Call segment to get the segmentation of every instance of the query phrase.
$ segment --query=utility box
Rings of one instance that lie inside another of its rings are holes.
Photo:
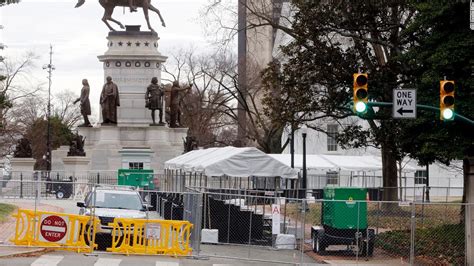
[[[118,169],[118,185],[124,185],[137,187],[149,189],[156,189],[153,181],[154,175],[154,169]]]
[[[367,188],[329,187],[324,189],[323,213],[322,218],[322,224],[337,229],[367,229],[367,203],[365,202],[367,194]]]
[[[324,187],[322,207],[321,225],[312,226],[311,231],[312,242],[314,251],[319,254],[323,254],[329,245],[350,246],[357,256],[373,256],[375,236],[375,229],[368,229],[367,214],[367,189],[363,188],[335,187]]]

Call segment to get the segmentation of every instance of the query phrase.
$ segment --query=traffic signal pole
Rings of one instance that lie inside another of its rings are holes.
[[[474,121],[460,114],[456,113],[454,113],[454,117],[455,121],[456,119],[464,122],[473,126],[474,126]],[[393,106],[393,103],[387,102],[368,102],[368,106],[371,107],[389,107]],[[435,107],[421,104],[416,104],[416,107],[422,109],[435,111],[439,113],[440,112],[440,108]]]

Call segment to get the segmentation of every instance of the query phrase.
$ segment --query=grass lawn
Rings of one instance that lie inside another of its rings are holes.
[[[464,226],[460,222],[460,217],[461,205],[457,204],[427,204],[424,206],[417,204],[414,210],[416,219],[415,242],[415,252],[416,260],[428,262],[431,265],[463,265],[465,258],[465,243]],[[411,225],[412,227],[411,215],[413,210],[411,206],[400,206],[396,203],[388,207],[383,208],[380,203],[372,202],[367,203],[367,221],[369,228],[376,228],[381,229],[376,238],[375,248],[384,250],[390,254],[405,257],[409,257],[410,253]],[[298,204],[292,203],[288,203],[286,210],[287,216],[294,220],[301,221],[305,220],[305,224],[316,225],[321,225],[321,203],[309,204],[309,211],[302,217],[301,210]]]
[[[428,261],[432,265],[465,265],[465,250],[464,225],[460,224],[453,224],[451,225],[444,225],[432,228],[420,228],[415,231],[415,255],[417,259]],[[407,257],[410,253],[410,231],[406,230],[397,230],[378,234],[376,241],[376,246],[392,254]]]
[[[0,223],[5,221],[9,218],[12,213],[16,208],[16,206],[8,204],[0,203]]]
[[[397,203],[393,204],[392,209],[383,209],[378,203],[370,202],[367,207],[367,220],[369,228],[382,228],[392,230],[406,230],[411,228],[411,206],[404,207],[406,206],[399,207]],[[460,224],[460,216],[461,206],[453,204],[434,204],[424,206],[416,205],[415,211],[416,223],[417,228],[432,228],[448,224]],[[317,225],[321,224],[321,203],[315,203],[313,204],[309,204],[309,212],[306,213],[305,220],[305,224]],[[303,219],[299,205],[294,203],[288,203],[286,210],[287,216],[293,220],[297,220],[302,221]]]

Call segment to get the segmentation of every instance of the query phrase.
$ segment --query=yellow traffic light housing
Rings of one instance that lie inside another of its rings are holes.
[[[356,113],[361,114],[365,113],[367,111],[368,93],[368,77],[367,73],[355,73],[357,74],[353,74],[353,108]]]
[[[454,106],[455,100],[454,95],[455,85],[454,81],[450,80],[443,80],[441,81],[440,82],[440,120],[453,120],[454,118]]]

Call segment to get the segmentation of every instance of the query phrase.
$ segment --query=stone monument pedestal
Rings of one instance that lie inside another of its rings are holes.
[[[72,176],[74,177],[85,176],[89,169],[89,165],[91,160],[87,157],[71,156],[67,156],[62,159],[64,165],[65,177]]]
[[[111,171],[115,176],[118,169],[152,169],[157,173],[162,173],[164,166],[164,162],[183,153],[184,148],[183,141],[187,134],[187,128],[170,128],[166,125],[152,126],[151,111],[145,107],[145,97],[146,89],[154,76],[158,79],[158,84],[161,84],[161,68],[167,57],[162,55],[158,50],[158,33],[140,31],[140,26],[126,26],[126,31],[109,32],[107,39],[107,52],[97,57],[103,64],[105,82],[107,76],[112,77],[112,81],[118,86],[120,105],[117,109],[117,125],[100,125],[93,127],[78,127],[78,133],[85,138],[84,150],[90,161],[89,165],[84,161],[68,159],[63,160],[65,170],[74,165],[77,169],[93,171]],[[59,151],[55,151],[52,156],[56,158],[65,158],[59,155]],[[57,169],[61,169],[61,165],[57,165]],[[99,99],[89,99],[94,102]]]
[[[10,162],[11,163],[12,173],[12,179],[20,179],[20,175],[31,177],[33,173],[36,160],[32,158],[12,158]]]
[[[134,168],[129,166],[134,163],[142,163],[143,169],[153,169],[157,172],[161,172],[164,166],[164,162],[183,153],[183,140],[187,134],[187,128],[170,128],[165,126],[153,127],[149,126],[143,127],[118,126],[103,126],[90,128],[79,128],[79,134],[86,138],[85,149],[86,154],[90,157],[90,170],[116,170],[122,168]]]
[[[109,32],[108,38],[108,50],[102,55],[98,56],[99,60],[103,63],[104,73],[104,81],[107,76],[112,77],[113,82],[118,86],[120,98],[120,107],[118,108],[117,123],[126,126],[148,126],[152,121],[150,111],[145,106],[145,92],[153,77],[157,77],[159,85],[161,82],[161,72],[162,64],[166,61],[167,57],[162,55],[158,50],[158,42],[159,38],[156,32],[140,31],[140,26],[132,26],[126,25],[126,31]]]

